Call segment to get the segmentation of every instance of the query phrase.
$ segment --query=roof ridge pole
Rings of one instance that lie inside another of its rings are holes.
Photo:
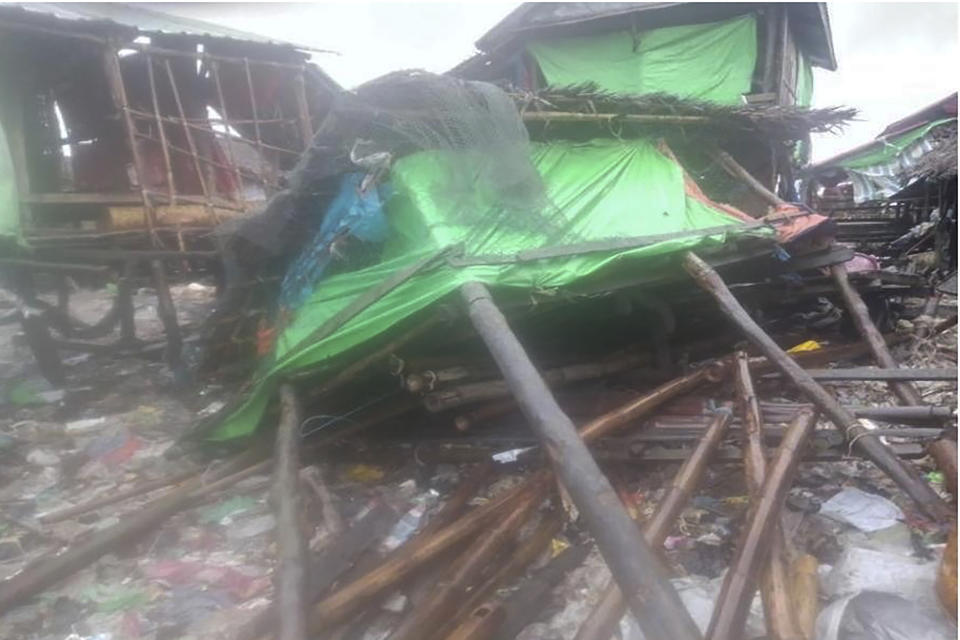
[[[622,505],[614,489],[593,458],[569,417],[564,414],[484,285],[477,282],[463,284],[461,290],[471,321],[500,368],[523,413],[543,444],[552,466],[584,518],[604,558],[646,637],[652,640],[699,640],[702,636],[661,567],[660,561]]]

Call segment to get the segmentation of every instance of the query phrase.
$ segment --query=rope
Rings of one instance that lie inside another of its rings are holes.
[[[302,438],[306,438],[315,433],[343,421],[356,422],[350,419],[355,414],[397,393],[400,390],[393,390],[384,394],[341,415],[329,414],[319,414],[308,417],[300,424],[300,434]],[[308,430],[307,425],[316,420],[322,420],[321,424]]]

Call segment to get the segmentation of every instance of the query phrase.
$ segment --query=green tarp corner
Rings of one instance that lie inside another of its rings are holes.
[[[528,46],[528,52],[535,58],[549,86],[563,86],[591,82],[608,91],[630,94],[666,93],[685,98],[693,98],[725,104],[740,104],[742,94],[749,93],[757,57],[757,32],[755,15],[750,14],[720,22],[660,28],[636,33],[628,30],[593,35],[546,39],[534,42]]]
[[[421,272],[372,304],[327,338],[300,348],[296,345],[361,294],[387,279],[390,275],[447,245],[462,244],[466,255],[476,256],[542,247],[549,241],[541,230],[507,223],[483,193],[463,198],[449,198],[450,152],[421,152],[397,160],[390,175],[396,193],[386,205],[394,236],[380,264],[351,272],[336,274],[320,282],[277,342],[274,357],[265,363],[247,400],[216,429],[211,439],[222,440],[248,435],[257,427],[274,386],[284,374],[305,368],[321,368],[334,357],[381,334],[471,280],[502,288],[545,290],[561,288],[591,274],[598,276],[625,269],[644,270],[644,258],[678,251],[703,243],[723,243],[724,236],[679,238],[621,252],[602,252],[523,263],[456,267],[446,264]],[[597,140],[589,143],[552,143],[533,146],[533,161],[545,183],[546,191],[561,219],[555,220],[565,233],[561,243],[658,234],[736,224],[743,222],[685,193],[683,168],[648,141]]]
[[[955,121],[955,118],[947,118],[928,123],[924,125],[885,140],[881,139],[878,144],[858,154],[841,159],[837,164],[846,169],[864,169],[893,161],[911,145],[925,136],[933,129],[946,123]]]

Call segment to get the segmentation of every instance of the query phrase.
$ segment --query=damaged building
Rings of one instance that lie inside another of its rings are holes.
[[[125,270],[115,255],[106,274],[121,294],[151,275],[163,323],[152,349],[108,352],[118,358],[150,358],[191,405],[190,420],[165,429],[145,467],[130,453],[92,499],[90,472],[69,474],[33,504],[16,504],[30,559],[0,585],[0,613],[51,636],[63,629],[38,611],[43,599],[96,566],[121,542],[137,546],[131,566],[85,578],[158,589],[143,610],[98,618],[99,630],[138,627],[158,637],[468,639],[516,638],[805,639],[842,637],[884,613],[941,637],[953,624],[956,581],[948,556],[956,551],[956,302],[923,279],[858,263],[855,247],[836,241],[841,218],[800,200],[811,133],[839,131],[857,112],[849,107],[811,108],[812,67],[837,68],[824,3],[527,3],[477,41],[478,54],[444,74],[399,70],[342,91],[299,61],[292,86],[312,97],[265,113],[255,91],[246,104],[206,103],[210,138],[248,144],[251,152],[283,147],[297,153],[275,156],[276,181],[253,196],[243,214],[215,225],[216,296],[201,324],[181,331],[163,267],[178,275],[190,248],[145,249],[151,271]],[[60,355],[107,338],[69,338],[56,306],[20,291],[22,333],[48,382],[66,389],[79,374]],[[923,608],[908,587],[876,599],[864,568],[880,562],[856,541],[898,526],[875,545],[908,539],[926,552],[923,563],[885,557],[893,573],[916,569]],[[128,141],[183,132],[198,187],[210,186],[188,113],[126,104]],[[112,450],[83,422],[63,427],[62,453],[83,448],[80,468],[146,437],[110,434],[122,443]],[[193,618],[170,611],[179,588],[201,584],[224,597]],[[203,62],[221,41],[209,34],[182,72],[208,89],[218,84]],[[150,44],[114,61],[143,56],[152,104],[151,76],[180,86],[173,64],[153,65]],[[36,533],[80,522],[88,527],[68,545]],[[152,192],[140,182],[144,239],[157,229],[146,215]],[[292,141],[262,137],[271,119]],[[260,42],[260,51],[295,56],[296,49]],[[221,202],[220,191],[203,191],[203,207]],[[831,582],[816,579],[820,565],[830,565]],[[224,504],[256,495],[245,508]]]

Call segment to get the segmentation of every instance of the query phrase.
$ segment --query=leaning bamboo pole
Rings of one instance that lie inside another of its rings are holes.
[[[579,436],[571,420],[561,409],[485,287],[472,281],[461,288],[471,321],[497,363],[530,425],[541,441],[555,473],[579,510],[595,539],[599,549],[646,636],[651,639],[695,640],[700,637],[699,631],[664,572],[659,559],[643,538],[618,499],[616,493]]]
[[[886,344],[870,317],[868,308],[859,294],[850,283],[845,266],[841,264],[831,266],[831,274],[846,304],[848,310],[857,328],[864,340],[868,345],[877,364],[888,369],[896,369],[900,366],[893,357]],[[889,383],[890,388],[899,399],[901,404],[914,406],[924,404],[922,397],[915,387],[908,381],[895,381]]]

